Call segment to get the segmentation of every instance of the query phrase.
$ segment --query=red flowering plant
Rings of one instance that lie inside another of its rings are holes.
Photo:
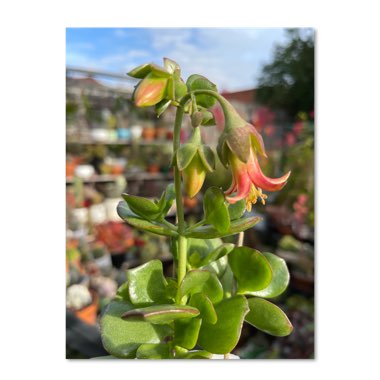
[[[289,273],[285,261],[274,254],[243,246],[243,233],[261,221],[260,217],[245,213],[259,200],[264,204],[267,196],[262,191],[280,191],[289,179],[290,171],[279,178],[268,178],[261,170],[258,157],[266,155],[262,137],[253,125],[242,119],[230,103],[218,93],[217,86],[201,75],[191,75],[185,83],[182,79],[179,64],[165,57],[163,68],[153,64],[144,64],[131,71],[128,75],[142,80],[137,84],[133,97],[135,104],[140,107],[155,106],[158,117],[171,105],[177,107],[173,137],[173,153],[174,183],[169,185],[159,199],[153,201],[133,194],[125,194],[117,209],[119,216],[128,224],[138,229],[170,237],[175,270],[173,277],[164,277],[162,261],[154,260],[127,271],[127,280],[118,290],[116,298],[108,305],[101,319],[101,334],[104,347],[113,357],[126,358],[171,359],[214,358],[219,354],[227,358],[239,341],[244,322],[273,336],[286,336],[292,332],[292,324],[282,310],[268,299],[274,298],[284,292],[289,282]],[[212,149],[202,142],[200,129],[216,124],[211,110],[216,102],[220,103],[224,116],[224,129],[219,139],[217,153],[223,165],[232,170],[233,179],[230,187],[225,193],[218,187],[210,187],[205,191],[203,199],[203,218],[192,226],[184,218],[183,191],[192,199],[202,188],[206,175],[215,170],[215,155]],[[183,117],[186,112],[191,118],[193,132],[189,140],[181,144],[180,135]],[[174,201],[176,202],[177,224],[169,223],[166,216]],[[221,238],[238,234],[239,238],[237,244],[223,242]]]

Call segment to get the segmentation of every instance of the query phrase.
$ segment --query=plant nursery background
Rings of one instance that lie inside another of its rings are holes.
[[[250,213],[263,217],[263,221],[245,233],[245,245],[272,252],[285,259],[289,267],[291,279],[288,290],[275,301],[286,312],[294,327],[293,334],[284,338],[271,337],[248,325],[244,327],[239,343],[233,353],[244,359],[286,358],[293,359],[314,358],[314,36],[314,29],[188,28],[67,28],[66,36],[66,358],[90,358],[108,355],[101,343],[98,321],[102,312],[125,279],[125,271],[155,258],[162,260],[166,274],[172,273],[173,264],[167,239],[133,229],[122,221],[115,211],[123,192],[154,198],[174,179],[171,166],[174,108],[158,119],[151,108],[139,109],[132,104],[131,97],[136,81],[126,75],[129,70],[145,62],[161,63],[163,57],[169,57],[181,65],[184,77],[194,72],[202,73],[219,86],[219,91],[263,135],[268,157],[262,164],[267,174],[273,177],[292,169],[292,175],[282,192],[269,194],[266,205],[255,204]],[[213,185],[226,189],[232,181],[229,172],[218,162],[216,171],[207,177],[205,187]],[[221,111],[216,105],[213,111],[218,127],[202,131],[204,141],[215,149],[222,126]],[[194,221],[202,211],[202,190],[194,199],[185,198],[185,218]],[[191,125],[189,121],[180,138],[185,142],[191,131]],[[174,222],[175,204],[171,213]]]

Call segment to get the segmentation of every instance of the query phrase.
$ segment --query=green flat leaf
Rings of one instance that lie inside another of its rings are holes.
[[[248,299],[249,308],[250,310],[245,319],[248,323],[260,330],[274,336],[285,336],[289,335],[293,331],[293,327],[291,323],[284,312],[280,308],[268,301],[260,298],[253,297]]]
[[[133,304],[117,301],[111,301],[106,307],[100,322],[101,336],[104,348],[112,355],[119,358],[133,358],[137,349],[141,344],[148,343],[159,343],[172,333],[172,329],[167,325],[152,325],[151,323],[139,321],[126,321],[121,319],[121,315],[133,308]]]
[[[169,58],[165,57],[164,56],[163,62],[164,60],[164,68],[170,73],[172,74],[176,71],[174,70],[179,70],[180,68],[179,64],[173,60]]]
[[[201,125],[206,127],[208,126],[212,126],[216,125],[216,122],[213,113],[207,110],[202,110],[202,118]]]
[[[180,75],[175,75],[174,78],[175,100],[180,100],[187,92],[187,87],[183,80],[178,76]],[[175,73],[179,72],[178,71],[177,69]]]
[[[230,216],[230,220],[233,221],[239,219],[244,215],[246,207],[246,200],[244,199],[241,200],[233,204],[230,204],[228,207],[229,214]]]
[[[171,78],[172,75],[166,69],[159,66],[153,63],[151,63],[151,70],[154,75],[160,78]]]
[[[127,75],[132,77],[140,79],[144,78],[152,71],[151,64],[149,63],[145,64],[143,64],[135,68],[127,73]]]
[[[220,282],[215,274],[205,270],[192,270],[187,273],[182,282],[180,286],[180,290],[181,298],[187,295],[192,295],[196,293],[203,293],[209,297],[212,303],[216,303],[222,300],[223,296],[223,290],[222,286]]]
[[[187,242],[188,256],[188,260],[190,264],[193,268],[197,268],[201,265],[202,260],[215,250],[218,247],[223,244],[222,240],[218,238],[214,239],[199,239],[189,238]]]
[[[224,293],[224,298],[230,298],[234,292],[235,282],[234,278],[233,273],[229,265],[227,265],[226,269],[223,275],[220,279],[220,281],[223,287]]]
[[[175,193],[175,188],[173,183],[170,183],[166,188],[157,204],[159,211],[160,216],[165,216],[171,207],[175,198],[176,194]]]
[[[239,340],[245,315],[248,313],[249,309],[247,301],[244,296],[233,296],[235,297],[225,299],[215,306],[218,319],[215,324],[202,323],[201,329],[200,329],[198,342],[199,346],[207,351],[217,354],[223,354],[231,352],[235,347]]]
[[[193,74],[188,78],[186,83],[189,90],[191,91],[204,89],[207,90],[211,90],[217,92],[217,86],[205,77],[197,74]],[[214,97],[207,95],[197,95],[196,100],[197,104],[205,108],[210,108],[216,103],[216,99]]]
[[[175,300],[176,295],[178,286],[177,281],[176,279],[172,278],[166,278],[167,283],[166,290],[166,294],[167,298],[173,301]]]
[[[225,203],[225,198],[223,192],[219,188],[215,187],[209,187],[204,196],[203,205],[206,222],[214,226],[218,232],[223,233],[227,232],[230,228],[230,220],[227,207]]]
[[[211,301],[205,294],[201,293],[196,293],[191,296],[191,298],[189,304],[190,305],[198,309],[200,313],[200,318],[205,322],[211,324],[215,324],[217,321],[217,315],[214,307]]]
[[[201,226],[189,232],[185,233],[185,236],[200,239],[208,239],[233,235],[246,230],[252,227],[263,219],[260,217],[247,217],[238,220],[234,220],[231,224],[229,230],[223,233],[219,231],[214,227],[210,225]]]
[[[290,278],[289,272],[286,264],[285,260],[271,253],[263,252],[263,254],[269,262],[273,273],[272,280],[266,288],[259,291],[253,292],[248,294],[264,298],[273,298],[278,296],[284,292],[288,286]]]
[[[228,265],[228,260],[226,256],[224,256],[219,259],[215,261],[213,261],[204,266],[202,266],[198,269],[206,270],[211,271],[209,272],[215,273],[218,278],[222,277]]]
[[[213,172],[215,169],[215,157],[214,153],[211,148],[206,145],[202,145],[198,147],[198,152],[201,160],[204,166],[208,172]]]
[[[155,105],[155,111],[157,115],[157,117],[160,117],[166,110],[170,105],[172,100],[164,99]]]
[[[205,257],[204,257],[200,263],[200,266],[204,266],[210,263],[211,262],[218,260],[228,254],[234,249],[235,245],[231,243],[224,243],[215,249],[209,254]]]
[[[178,169],[182,171],[183,170],[188,166],[194,157],[197,152],[197,146],[194,144],[190,143],[186,143],[181,146],[178,150],[176,155],[177,159],[177,163]]]
[[[200,318],[193,318],[191,319],[179,319],[174,322],[174,344],[185,348],[190,349],[194,348],[197,342],[200,328],[202,321]]]
[[[137,215],[149,220],[154,220],[158,216],[160,211],[158,207],[155,203],[148,199],[143,197],[135,196],[127,194],[122,194],[123,199],[126,201],[131,211]]]
[[[212,353],[210,353],[204,350],[197,350],[195,351],[189,352],[185,352],[181,353],[176,356],[176,359],[211,359],[212,355]]]
[[[147,343],[149,344],[143,344],[137,349],[136,356],[137,359],[167,359],[171,358],[170,349],[169,345],[164,343],[155,344],[151,344]]]
[[[126,281],[117,289],[116,298],[117,298],[121,300],[129,302],[131,301],[129,296],[128,281]]]
[[[153,260],[127,271],[127,277],[129,285],[129,294],[131,301],[134,305],[145,305],[155,303],[159,303],[164,304],[169,300],[166,291],[166,286],[167,284],[163,274],[163,268],[161,260]]]
[[[228,256],[229,263],[232,271],[237,281],[238,287],[237,294],[243,294],[264,289],[269,285],[272,279],[272,269],[266,257],[258,251],[247,247],[235,247],[233,251]]]
[[[120,201],[117,207],[117,212],[120,217],[126,222],[132,226],[142,230],[154,233],[159,235],[176,237],[178,235],[175,231],[171,230],[164,225],[158,222],[152,222],[142,219],[132,212],[129,207],[127,203],[123,201]]]
[[[200,312],[195,308],[190,306],[182,305],[166,304],[168,305],[157,305],[141,308],[130,310],[122,315],[123,320],[138,321],[146,321],[155,324],[166,324],[171,322],[177,319],[186,318],[186,319],[191,318],[198,316]]]

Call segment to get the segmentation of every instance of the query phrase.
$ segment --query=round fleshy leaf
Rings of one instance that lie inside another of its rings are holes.
[[[252,227],[263,219],[260,217],[245,217],[231,222],[229,230],[225,232],[218,231],[215,227],[211,225],[207,225],[199,227],[189,232],[185,232],[185,236],[200,239],[208,239],[233,235],[246,230]]]
[[[193,318],[191,319],[179,319],[174,322],[174,344],[185,348],[190,349],[194,348],[197,342],[200,328],[202,321],[200,318]]]
[[[116,296],[115,298],[123,301],[130,302],[131,302],[129,295],[128,281],[125,281],[117,290]]]
[[[178,305],[171,304],[167,305],[157,305],[141,308],[130,310],[122,315],[123,320],[136,321],[146,321],[155,324],[166,324],[171,322],[177,319],[186,318],[193,318],[199,315],[199,310],[193,307],[185,305]]]
[[[229,265],[228,264],[223,275],[220,279],[220,281],[223,287],[224,293],[224,298],[230,298],[234,292],[235,286],[235,282],[234,278],[233,273]]]
[[[203,293],[208,296],[212,303],[216,303],[222,300],[223,296],[223,289],[221,284],[216,275],[206,270],[192,270],[187,273],[182,282],[180,286],[181,297],[188,295],[192,295],[196,293]]]
[[[229,253],[228,258],[231,269],[237,281],[238,287],[237,294],[243,294],[264,289],[269,285],[272,279],[272,270],[268,261],[264,255],[258,251],[247,247],[235,247],[233,251]]]
[[[226,256],[224,256],[214,261],[212,261],[207,264],[208,265],[202,266],[198,269],[207,270],[216,274],[216,276],[220,279],[223,275],[228,265],[228,260]]]
[[[108,352],[112,355],[119,358],[133,358],[137,349],[141,344],[148,343],[159,343],[172,333],[172,329],[167,325],[156,325],[143,321],[125,321],[120,316],[134,307],[129,303],[116,301],[112,301],[107,306],[103,314],[100,322],[101,336],[103,345]]]
[[[241,200],[233,204],[229,204],[228,209],[230,217],[230,220],[233,221],[239,219],[244,215],[246,208],[246,201],[245,199],[241,199]]]
[[[179,170],[184,170],[190,163],[194,157],[197,152],[197,147],[195,144],[187,143],[188,144],[183,144],[178,150],[176,155],[177,159],[177,165]]]
[[[201,293],[195,293],[197,294],[193,294],[190,300],[189,305],[190,305],[198,309],[200,313],[200,318],[205,322],[211,324],[215,324],[217,320],[217,315],[214,307],[211,301],[205,294]]]
[[[188,88],[190,91],[199,90],[211,90],[217,92],[217,86],[205,77],[197,74],[193,74],[188,78],[186,83]],[[207,95],[197,95],[196,98],[197,105],[207,108],[212,107],[216,103],[216,99],[214,97]]]
[[[137,349],[136,356],[137,359],[167,359],[171,358],[169,345],[164,343],[155,344],[151,344],[147,343],[149,344],[143,344]]]
[[[263,252],[263,255],[266,257],[270,264],[273,272],[272,280],[266,288],[259,291],[253,292],[249,294],[259,297],[266,298],[273,298],[278,296],[284,292],[288,286],[290,278],[289,272],[286,264],[285,260],[271,253],[267,252]]]
[[[163,268],[161,260],[153,260],[127,271],[127,277],[129,285],[129,294],[131,301],[134,305],[145,305],[155,303],[165,304],[168,300],[168,296],[166,292],[166,286],[167,284],[163,274]]]
[[[227,232],[230,228],[230,220],[227,207],[225,203],[225,198],[223,192],[219,188],[215,187],[209,187],[204,196],[203,205],[206,222],[214,226],[216,230],[222,233]]]
[[[289,335],[292,331],[293,327],[291,323],[286,315],[280,308],[268,301],[264,299],[254,297],[248,299],[248,303],[250,311],[246,316],[245,319],[248,323],[260,330],[271,335],[280,337]]]
[[[198,268],[202,260],[215,250],[215,249],[223,244],[222,240],[218,238],[212,239],[199,239],[189,238],[187,241],[188,256],[188,260],[190,264],[193,268]]]
[[[210,353],[204,350],[195,350],[197,351],[183,352],[179,353],[176,357],[176,359],[211,359],[212,357],[212,353]]]
[[[239,340],[245,315],[248,313],[249,309],[247,301],[244,296],[233,296],[235,297],[225,299],[215,306],[218,319],[215,324],[202,323],[199,335],[198,343],[200,347],[210,352],[217,354],[223,354],[231,352],[235,347]]]
[[[200,261],[200,266],[204,266],[210,263],[211,262],[218,260],[228,254],[234,249],[235,245],[231,243],[224,243],[215,249]]]

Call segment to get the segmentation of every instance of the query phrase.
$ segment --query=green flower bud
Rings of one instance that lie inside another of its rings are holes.
[[[158,103],[165,98],[168,80],[168,78],[158,77],[152,73],[149,73],[138,85],[135,91],[134,96],[135,105],[138,107],[145,107],[152,106]]]

